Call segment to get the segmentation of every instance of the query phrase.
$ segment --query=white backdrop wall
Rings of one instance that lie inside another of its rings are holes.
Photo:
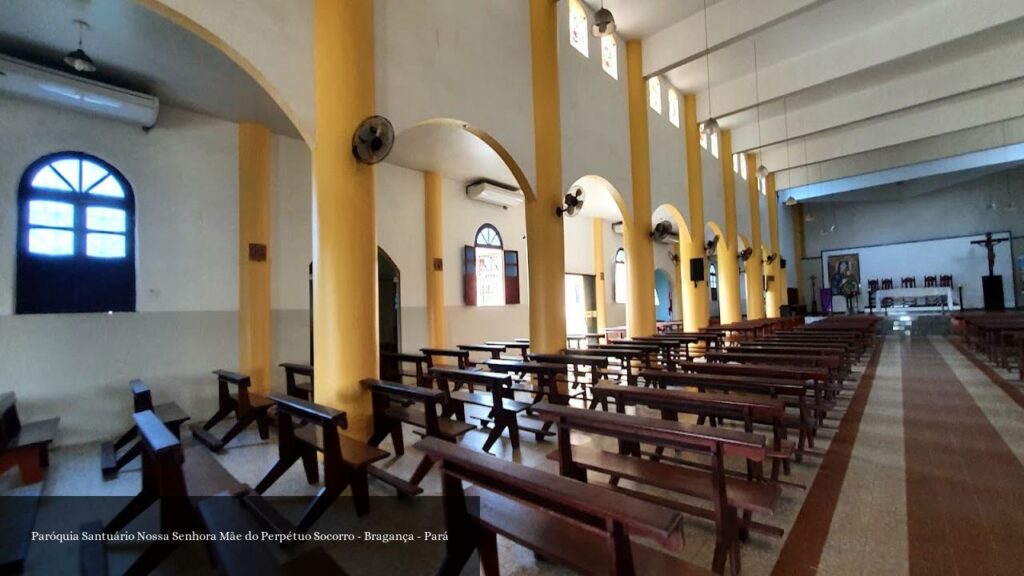
[[[970,236],[865,247],[823,251],[820,265],[816,270],[820,278],[828,278],[827,264],[829,256],[844,254],[859,254],[862,289],[860,300],[862,308],[867,306],[867,282],[872,279],[891,278],[898,289],[901,276],[914,276],[917,280],[917,286],[922,288],[925,275],[953,274],[954,296],[959,300],[958,287],[962,285],[965,308],[980,308],[984,306],[981,277],[987,274],[987,252],[984,247],[972,245],[972,241],[984,239],[983,235]],[[1008,241],[996,246],[995,274],[1003,276],[1004,300],[1007,307],[1014,307],[1011,249]],[[842,298],[833,298],[834,306],[841,310],[846,308]],[[993,235],[997,238],[1009,238],[1007,233]]]
[[[73,112],[0,97],[4,129],[0,133],[0,360],[26,420],[61,415],[61,444],[88,442],[115,435],[127,424],[131,406],[126,384],[132,378],[142,378],[151,386],[158,401],[173,399],[197,418],[209,411],[216,400],[211,369],[238,367],[238,125],[165,105],[157,126],[148,133],[131,126]],[[14,315],[16,201],[19,181],[26,166],[44,154],[74,149],[98,156],[118,168],[132,185],[136,198],[137,312],[112,314]],[[273,135],[271,251],[274,361],[309,357],[304,309],[309,245],[310,166],[308,149],[297,140]]]

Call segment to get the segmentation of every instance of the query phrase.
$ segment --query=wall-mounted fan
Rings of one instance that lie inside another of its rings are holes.
[[[716,235],[713,239],[707,241],[705,245],[705,253],[709,256],[715,254],[717,245],[720,237]]]
[[[669,243],[678,241],[678,236],[675,232],[673,224],[669,220],[664,220],[657,223],[654,227],[651,233],[651,237],[655,242],[664,243]]]
[[[582,187],[574,185],[564,197],[563,204],[556,209],[556,214],[560,217],[564,214],[570,217],[574,216],[582,210],[584,203],[585,193]]]
[[[745,262],[750,259],[753,253],[753,249],[748,247],[738,253],[738,257],[741,261]]]
[[[778,253],[771,253],[773,254],[769,255],[765,261],[766,264],[770,265],[774,263],[774,261],[779,257]]]
[[[365,119],[357,128],[353,136],[352,145],[353,156],[361,163],[370,165],[378,163],[385,159],[390,152],[394,143],[394,129],[389,120],[382,116],[376,115]]]

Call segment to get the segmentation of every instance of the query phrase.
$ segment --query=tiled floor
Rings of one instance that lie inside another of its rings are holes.
[[[927,327],[896,327],[879,348],[875,366],[865,378],[866,359],[856,370],[857,394],[846,393],[839,410],[817,437],[817,454],[794,466],[788,481],[808,486],[808,490],[785,487],[775,516],[761,519],[787,530],[782,540],[753,534],[743,548],[744,574],[1019,574],[1024,557],[1024,412],[945,336],[927,335]],[[97,445],[59,448],[54,453],[44,492],[53,495],[128,495],[138,490],[138,463],[133,463],[114,480],[104,480],[99,473]],[[218,459],[243,482],[255,485],[277,456],[274,442],[262,443],[253,430],[242,435]],[[521,450],[513,452],[505,438],[492,449],[495,456],[557,473],[556,464],[546,458],[555,443],[539,442],[524,434]],[[517,546],[502,540],[499,552],[504,574],[516,575],[565,573]],[[702,566],[710,566],[713,538],[710,522],[686,517],[684,558]],[[300,466],[295,466],[269,491],[269,495],[312,495],[317,488],[306,483]],[[393,473],[408,478],[420,459],[416,450],[408,448],[405,456],[382,463]],[[427,495],[440,493],[436,473],[431,473],[423,483]],[[480,432],[470,432],[463,444],[478,449],[486,436]],[[385,496],[393,493],[389,487],[372,480],[371,492]],[[0,477],[0,490],[14,481],[12,473]],[[596,441],[580,436],[574,442]],[[407,444],[416,436],[406,433]]]

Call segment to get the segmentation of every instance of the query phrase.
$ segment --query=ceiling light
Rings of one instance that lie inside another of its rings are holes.
[[[595,14],[595,20],[592,29],[592,35],[596,37],[601,37],[613,34],[616,30],[616,25],[612,12],[604,7],[602,2],[601,7]]]
[[[799,203],[798,202],[794,197],[790,197],[785,201],[785,205],[790,207],[795,206]]]
[[[763,180],[767,178],[769,174],[769,169],[765,165],[761,164],[757,170],[757,174],[759,178]]]
[[[82,20],[74,20],[74,24],[78,26],[79,30],[79,37],[78,48],[68,53],[63,59],[65,63],[79,73],[91,73],[96,71],[96,67],[93,61],[85,52],[82,48],[82,41],[83,31],[89,28],[89,24]]]
[[[720,127],[716,119],[712,117],[710,117],[703,123],[702,128],[702,132],[705,136],[709,137],[715,134],[720,133]]]

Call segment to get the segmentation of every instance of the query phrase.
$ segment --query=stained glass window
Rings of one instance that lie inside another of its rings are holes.
[[[609,75],[616,80],[618,79],[617,52],[617,40],[614,34],[610,34],[601,38],[602,68]]]
[[[587,13],[580,0],[569,0],[569,34],[570,44],[585,57],[589,57],[588,38],[588,28]]]

